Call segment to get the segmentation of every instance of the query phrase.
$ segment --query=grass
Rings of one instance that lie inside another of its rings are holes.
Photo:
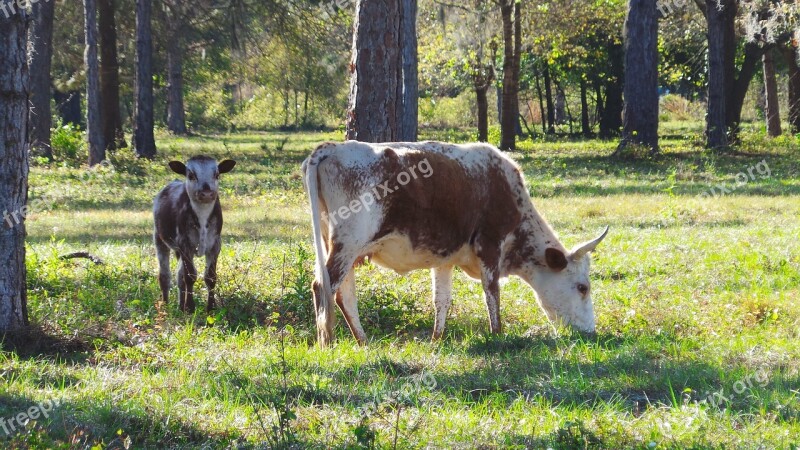
[[[444,341],[429,343],[433,319],[428,273],[422,271],[403,277],[368,265],[357,271],[360,308],[371,343],[358,348],[339,320],[337,345],[324,351],[315,347],[310,291],[313,260],[308,212],[298,166],[317,142],[341,138],[337,133],[253,134],[159,139],[160,158],[152,164],[119,156],[116,167],[89,171],[52,165],[32,169],[32,213],[28,222],[29,310],[37,329],[20,347],[0,352],[0,417],[8,420],[45,401],[61,401],[50,413],[7,435],[0,426],[1,448],[602,448],[798,448],[800,444],[800,309],[796,304],[800,288],[798,145],[792,137],[769,141],[747,133],[738,153],[717,156],[698,149],[698,133],[675,126],[665,131],[662,156],[640,159],[611,159],[616,142],[560,140],[522,143],[514,156],[522,166],[538,209],[547,217],[569,247],[611,225],[611,232],[595,256],[592,273],[598,332],[594,337],[552,332],[530,289],[514,278],[504,284],[501,298],[505,335],[490,337],[480,286],[457,274],[454,289],[455,299]],[[226,224],[220,266],[221,310],[188,317],[177,311],[175,292],[167,308],[158,308],[155,253],[150,242],[152,196],[172,177],[164,163],[199,153],[235,158],[240,163],[222,182]],[[84,249],[104,259],[105,265],[59,259],[59,255]],[[426,131],[426,137],[467,141],[471,134],[458,130]],[[737,175],[765,161],[770,173],[754,171],[743,184]]]

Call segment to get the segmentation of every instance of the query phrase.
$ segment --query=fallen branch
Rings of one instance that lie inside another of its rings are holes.
[[[87,252],[76,252],[65,255],[59,257],[63,260],[83,258],[84,259],[88,259],[97,265],[103,265],[105,264],[102,259]]]

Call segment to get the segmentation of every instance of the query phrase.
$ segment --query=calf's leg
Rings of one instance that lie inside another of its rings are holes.
[[[433,297],[435,312],[435,319],[432,340],[437,340],[442,337],[445,327],[445,323],[452,301],[452,266],[444,266],[432,269],[433,293]]]
[[[220,251],[220,244],[218,241],[210,252],[206,256],[206,267],[204,275],[204,281],[208,291],[207,312],[211,312],[215,307],[215,291],[217,280],[217,262]]]
[[[183,311],[191,313],[195,312],[195,304],[193,296],[193,287],[197,279],[197,271],[193,263],[193,258],[190,256],[181,256],[180,260],[178,277],[179,281],[179,308]]]
[[[159,264],[159,284],[161,291],[161,299],[165,306],[168,302],[171,279],[170,266],[170,249],[166,243],[156,234],[154,238],[156,249],[157,257]]]

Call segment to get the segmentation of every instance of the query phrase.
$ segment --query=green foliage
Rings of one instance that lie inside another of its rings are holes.
[[[54,160],[57,162],[69,167],[79,167],[85,164],[88,159],[88,149],[85,137],[85,133],[72,124],[63,124],[58,120],[51,132],[51,146]]]

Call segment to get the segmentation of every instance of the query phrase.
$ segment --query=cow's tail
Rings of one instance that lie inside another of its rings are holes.
[[[330,300],[332,296],[330,278],[326,265],[327,258],[322,233],[322,215],[319,193],[318,165],[309,158],[303,163],[303,170],[305,178],[305,184],[311,207],[312,223],[316,261],[314,291],[319,345],[326,346],[331,340],[330,305]]]

